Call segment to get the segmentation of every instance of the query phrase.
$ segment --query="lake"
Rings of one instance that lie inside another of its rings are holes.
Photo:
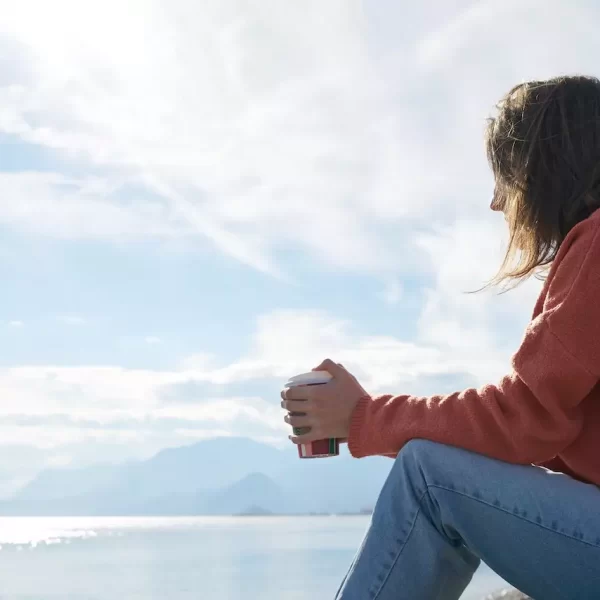
[[[268,517],[112,518],[0,518],[0,600],[279,600],[327,599],[333,597],[367,527],[368,518],[360,516],[342,517]],[[478,600],[486,593],[503,586],[503,582],[486,567],[482,567],[463,596],[464,600]]]

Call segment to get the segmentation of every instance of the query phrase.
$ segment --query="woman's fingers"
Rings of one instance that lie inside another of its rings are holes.
[[[288,413],[284,418],[284,421],[293,427],[305,427],[311,425],[311,420],[308,416],[301,414],[292,414]]]
[[[313,402],[309,400],[283,400],[281,403],[281,407],[285,410],[292,412],[309,412],[313,407]]]
[[[322,388],[326,387],[329,384],[322,384],[324,385],[312,386],[300,386],[283,390],[281,397],[285,400],[312,400],[320,396],[323,392]]]
[[[289,438],[294,444],[306,444],[318,440],[323,439],[325,436],[321,433],[319,429],[313,427],[308,433],[301,435],[290,435]]]
[[[328,371],[333,377],[330,382],[319,385],[306,385],[286,389],[281,394],[282,400],[281,405],[284,410],[294,414],[284,420],[293,426],[294,435],[289,438],[296,444],[302,444],[321,439],[332,438],[348,438],[352,412],[359,401],[368,394],[353,375],[340,363],[335,363],[327,358],[313,371]],[[292,420],[292,416],[304,416],[306,420]],[[310,426],[310,433],[305,432]]]

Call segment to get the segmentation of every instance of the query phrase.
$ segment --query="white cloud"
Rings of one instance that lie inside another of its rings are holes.
[[[273,0],[251,7],[231,2],[205,3],[198,19],[196,2],[136,3],[125,12],[117,1],[85,5],[62,1],[46,12],[37,2],[11,6],[0,30],[16,61],[27,63],[0,90],[0,130],[99,166],[106,190],[116,186],[114,168],[121,178],[139,180],[165,204],[119,203],[85,191],[86,181],[63,181],[60,175],[27,174],[8,177],[9,192],[19,200],[0,207],[0,221],[27,231],[73,237],[104,237],[188,235],[192,233],[207,237],[224,252],[259,269],[277,273],[275,253],[283,244],[299,247],[337,267],[374,270],[396,269],[396,255],[403,254],[402,268],[410,268],[410,237],[381,235],[391,221],[403,228],[404,220],[430,216],[440,200],[452,170],[439,163],[434,170],[423,158],[428,153],[410,114],[400,106],[373,64],[365,37],[366,25],[357,2],[309,2],[292,9]],[[74,188],[63,200],[65,184]],[[38,18],[30,19],[34,7]]]
[[[456,376],[455,385],[492,383],[505,374],[510,367],[509,357],[515,350],[527,320],[524,313],[515,318],[515,313],[501,309],[501,299],[488,293],[485,297],[464,296],[459,291],[453,290],[447,300],[457,305],[455,320],[449,322],[451,331],[439,332],[439,323],[448,323],[447,317],[436,303],[426,307],[428,319],[424,319],[418,337],[411,341],[389,336],[374,336],[357,330],[354,325],[321,311],[276,311],[258,319],[253,347],[248,355],[227,366],[208,370],[201,376],[215,383],[224,384],[253,379],[270,377],[282,380],[291,374],[312,368],[325,357],[336,359],[357,373],[370,391],[397,393],[434,393],[429,384],[429,380],[444,378],[452,386],[452,377]],[[489,342],[497,328],[504,329],[508,338],[504,344],[494,339],[486,347],[480,344]],[[492,313],[489,319],[485,317],[485,311],[477,311],[477,305],[484,305]]]
[[[418,46],[419,66],[440,69],[468,65],[490,76],[498,76],[498,69],[482,69],[483,64],[493,58],[495,65],[502,64],[525,77],[548,76],[551,68],[554,73],[582,69],[593,73],[596,69],[592,56],[586,56],[586,49],[598,48],[599,42],[593,34],[593,23],[598,14],[598,4],[585,0],[575,3],[565,3],[560,0],[506,0],[500,3],[493,0],[483,0],[471,3],[441,27],[424,35]],[[543,51],[536,51],[536,44],[544,43]],[[474,46],[478,49],[477,53],[472,52]]]
[[[102,237],[121,242],[142,238],[206,238],[223,252],[262,271],[281,274],[277,251],[291,245],[336,268],[392,273],[421,270],[424,256],[414,240],[418,231],[466,217],[486,224],[485,205],[491,186],[482,151],[481,134],[484,119],[499,95],[520,79],[567,71],[593,71],[599,43],[591,28],[600,11],[594,3],[532,0],[459,4],[451,10],[432,0],[427,12],[442,9],[448,20],[439,28],[436,19],[415,20],[421,9],[406,7],[394,37],[419,40],[412,46],[389,39],[382,57],[363,8],[358,1],[309,2],[285,7],[276,0],[248,5],[231,0],[198,4],[189,0],[129,3],[127,12],[117,0],[97,3],[56,0],[51,9],[34,0],[16,3],[1,0],[0,42],[10,60],[0,66],[0,130],[28,143],[42,145],[94,168],[97,177],[91,181],[37,173],[3,175],[0,182],[12,202],[0,202],[0,223],[35,234],[77,238]],[[153,196],[132,197],[125,185],[134,181]],[[426,28],[408,32],[413,22]],[[126,197],[110,197],[119,188]]]
[[[69,177],[54,173],[38,173],[34,172],[0,173],[0,184],[3,194],[0,204],[0,224],[32,234],[55,237],[61,239],[111,239],[115,241],[128,241],[153,237],[167,239],[177,236],[185,235],[186,231],[179,226],[170,223],[169,214],[160,203],[146,199],[124,204],[110,197],[111,193],[118,191],[118,184],[108,187],[102,181]]]
[[[0,0],[0,132],[67,160],[75,175],[59,172],[0,173],[0,226],[23,234],[70,240],[93,239],[122,244],[140,240],[187,241],[207,240],[225,254],[263,272],[280,275],[289,267],[281,259],[289,249],[336,270],[367,271],[386,283],[381,299],[400,308],[406,273],[427,281],[415,340],[376,336],[320,311],[277,311],[259,318],[250,351],[226,365],[210,354],[191,355],[177,370],[151,371],[104,367],[25,367],[0,371],[0,386],[12,401],[0,405],[0,415],[69,415],[78,422],[3,426],[2,434],[57,448],[91,439],[140,445],[170,443],[181,437],[252,431],[255,437],[276,438],[282,430],[276,400],[238,391],[261,380],[279,381],[329,355],[354,368],[372,391],[435,391],[432,386],[487,382],[503,374],[539,287],[534,281],[499,299],[492,294],[466,295],[489,279],[499,261],[505,223],[486,209],[492,186],[482,147],[482,123],[499,96],[519,80],[568,72],[595,72],[600,40],[594,29],[600,7],[592,1],[520,0],[449,3],[443,0],[413,7],[406,4],[385,41],[368,21],[369,10],[356,0],[241,3],[232,0],[129,2],[124,12],[122,2]],[[164,388],[189,383],[203,383],[222,390],[199,404],[161,402]],[[160,426],[181,419],[167,436]],[[83,426],[83,419],[98,421],[96,427]]]
[[[154,336],[150,335],[145,337],[144,340],[147,345],[157,345],[161,343],[161,338]]]
[[[12,328],[20,328],[24,326],[24,322],[20,320],[12,320],[8,322],[8,326]]]
[[[471,219],[460,219],[451,226],[444,226],[429,234],[419,236],[417,242],[425,251],[431,263],[435,276],[430,288],[426,292],[426,298],[419,321],[420,340],[442,348],[452,348],[456,352],[463,346],[468,349],[485,348],[489,357],[513,349],[530,316],[535,300],[542,286],[538,280],[532,279],[506,294],[499,296],[497,288],[473,294],[495,274],[490,265],[500,266],[506,241],[505,225],[501,218],[494,224],[487,224]]]
[[[469,310],[475,321],[467,326],[460,318],[455,324],[461,334],[442,341],[436,337],[436,306],[429,309],[434,316],[417,341],[408,341],[389,336],[373,336],[359,331],[349,323],[321,311],[276,311],[258,318],[252,344],[247,354],[228,364],[218,364],[214,357],[200,354],[185,361],[175,370],[128,369],[115,366],[28,366],[0,369],[0,386],[7,401],[0,405],[0,430],[5,443],[21,440],[36,446],[60,449],[64,445],[91,442],[140,445],[155,437],[177,444],[179,432],[201,438],[220,433],[244,435],[262,439],[284,439],[285,431],[277,393],[280,385],[292,374],[309,369],[328,356],[340,361],[356,373],[370,392],[427,393],[450,391],[464,385],[475,385],[495,380],[507,371],[510,350],[497,348],[482,355],[481,343],[488,340],[490,323]],[[511,324],[498,312],[499,325]]]

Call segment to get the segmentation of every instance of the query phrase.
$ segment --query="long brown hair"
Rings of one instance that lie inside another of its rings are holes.
[[[495,187],[492,207],[505,213],[510,233],[508,248],[503,263],[492,283],[518,283],[551,263],[560,245],[572,228],[600,207],[600,81],[596,78],[580,76],[565,76],[542,81],[532,81],[514,86],[498,105],[498,115],[489,120],[486,133],[486,150],[495,178]]]

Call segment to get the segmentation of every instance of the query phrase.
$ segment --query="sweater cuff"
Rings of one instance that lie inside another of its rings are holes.
[[[372,396],[363,396],[358,402],[355,407],[351,416],[348,438],[348,448],[351,455],[355,458],[360,458],[368,455],[363,448],[363,441],[361,438],[361,430],[363,429],[367,408],[372,401]]]

